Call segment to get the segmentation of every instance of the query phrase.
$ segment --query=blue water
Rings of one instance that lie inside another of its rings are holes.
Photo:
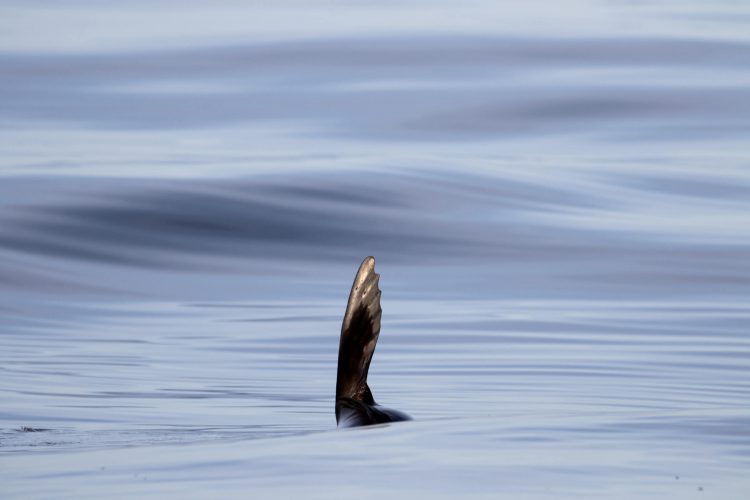
[[[223,0],[209,5],[196,2],[4,2],[0,9],[0,495],[4,498],[221,498],[740,498],[750,498],[750,80],[750,7],[741,2],[617,2],[570,0],[555,3],[311,2],[246,3]],[[376,400],[414,416],[413,422],[337,431],[333,409],[339,327],[354,272],[365,255],[375,255],[383,294],[382,332],[369,377]]]

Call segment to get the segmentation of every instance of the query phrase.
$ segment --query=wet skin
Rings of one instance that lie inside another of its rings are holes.
[[[375,261],[373,257],[367,257],[360,266],[351,289],[346,311],[342,325],[339,350],[335,410],[338,427],[348,427],[361,426],[408,420],[409,416],[402,412],[380,406],[375,401],[367,382],[369,368],[379,335],[382,310],[380,304],[381,291],[378,286],[379,276],[374,269]]]

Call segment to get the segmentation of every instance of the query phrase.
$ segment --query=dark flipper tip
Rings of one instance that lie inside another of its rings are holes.
[[[350,293],[346,311],[342,325],[339,350],[336,396],[336,418],[339,425],[344,427],[370,425],[411,419],[407,414],[377,405],[367,384],[368,371],[380,332],[381,316],[379,276],[375,271],[375,259],[371,256],[364,259],[355,277]]]
[[[379,335],[381,315],[379,280],[379,276],[375,271],[375,258],[369,255],[361,264],[353,282],[342,326],[339,351],[336,397],[363,400],[370,395],[367,385],[367,374]]]

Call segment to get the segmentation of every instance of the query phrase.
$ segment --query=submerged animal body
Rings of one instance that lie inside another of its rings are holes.
[[[411,419],[407,414],[377,405],[367,384],[367,379],[369,368],[379,335],[382,310],[380,304],[381,291],[378,286],[379,276],[374,269],[375,259],[369,256],[362,263],[353,282],[342,326],[339,350],[335,410],[338,427],[362,426]]]

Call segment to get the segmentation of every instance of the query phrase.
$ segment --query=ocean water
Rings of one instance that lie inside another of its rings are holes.
[[[750,35],[746,2],[632,2],[577,0],[557,2],[211,2],[8,2],[0,5],[0,497],[5,498],[622,498],[750,498]],[[337,431],[333,409],[339,329],[354,272],[366,255],[375,255],[383,293],[382,331],[369,376],[376,401],[413,415],[414,421]]]

